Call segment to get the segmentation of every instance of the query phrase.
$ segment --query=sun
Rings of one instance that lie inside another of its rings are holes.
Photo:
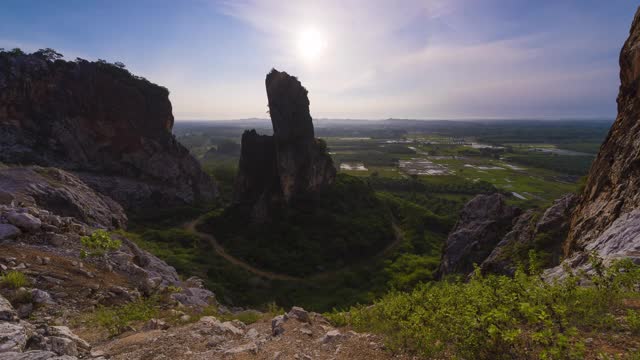
[[[313,60],[319,57],[325,49],[327,44],[325,35],[317,29],[313,28],[308,28],[301,31],[298,35],[298,49],[300,56],[306,60]]]

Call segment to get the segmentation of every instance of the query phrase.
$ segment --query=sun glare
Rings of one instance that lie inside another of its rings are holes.
[[[315,60],[323,52],[326,47],[326,39],[323,33],[315,29],[305,29],[299,33],[298,40],[298,50],[301,56],[302,57],[307,60]]]

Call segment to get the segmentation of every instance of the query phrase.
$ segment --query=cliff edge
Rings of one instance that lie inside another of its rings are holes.
[[[92,62],[80,59],[73,62],[62,60],[61,55],[48,48],[28,55],[18,51],[0,52],[0,162],[16,164],[30,164],[61,168],[75,173],[87,184],[128,207],[181,204],[212,200],[216,193],[215,184],[201,169],[198,163],[171,133],[174,121],[168,90],[132,74],[121,63],[113,64],[102,61]]]

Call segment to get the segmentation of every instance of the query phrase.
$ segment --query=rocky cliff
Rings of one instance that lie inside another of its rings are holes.
[[[520,210],[506,204],[504,196],[498,193],[489,195],[479,195],[467,203],[461,212],[459,220],[446,240],[438,275],[443,276],[456,273],[465,275],[473,271],[473,265],[481,263],[492,251],[511,227],[513,220],[519,215]]]
[[[484,273],[494,273],[508,275],[514,275],[519,264],[525,266],[529,264],[529,251],[534,250],[539,258],[540,265],[544,267],[551,267],[559,264],[562,257],[562,245],[567,235],[571,214],[579,197],[574,194],[568,194],[554,202],[554,204],[545,210],[528,210],[515,219],[511,229],[496,246],[489,255],[479,266]]]
[[[308,93],[298,79],[284,72],[280,72],[274,69],[267,76],[265,82],[271,119],[274,132],[273,136],[259,135],[255,130],[245,131],[242,137],[241,155],[238,174],[235,187],[234,200],[236,204],[251,206],[254,219],[267,219],[272,208],[279,205],[288,203],[294,198],[315,192],[333,182],[336,172],[331,158],[323,141],[315,138],[312,120],[309,110]]]
[[[606,260],[621,257],[633,257],[640,260],[640,232],[636,231],[639,225],[638,216],[640,205],[640,9],[636,14],[628,38],[623,47],[620,56],[620,79],[621,83],[617,100],[618,106],[618,115],[590,170],[581,200],[573,214],[568,237],[564,247],[564,252],[570,262],[575,266],[585,261],[587,252],[595,251]]]
[[[61,168],[72,171],[93,187],[109,195],[126,207],[164,204],[180,204],[211,200],[215,195],[215,185],[201,169],[198,163],[171,133],[174,120],[168,90],[130,73],[123,67],[102,61],[92,62],[79,59],[74,62],[61,60],[54,54],[38,52],[30,55],[13,52],[0,52],[0,162],[19,164],[34,164]]]

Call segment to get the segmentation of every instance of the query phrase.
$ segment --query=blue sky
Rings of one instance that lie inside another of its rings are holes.
[[[180,119],[231,119],[267,116],[263,77],[273,67],[297,75],[310,92],[311,108],[313,117],[382,119],[387,118],[611,118],[615,116],[618,83],[618,54],[626,37],[638,3],[627,0],[536,0],[340,0],[306,1],[252,0],[224,1],[203,0],[181,1],[147,0],[111,1],[63,0],[57,1],[3,0],[0,9],[0,48],[20,47],[30,51],[45,47],[55,48],[69,58],[101,59],[124,62],[130,70],[170,89],[175,118]]]

